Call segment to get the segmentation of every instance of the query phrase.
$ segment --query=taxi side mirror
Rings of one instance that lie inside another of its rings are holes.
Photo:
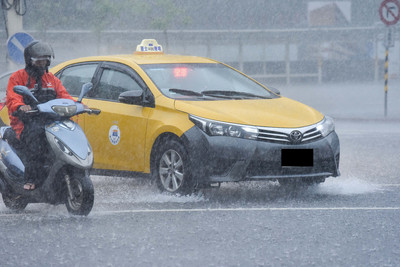
[[[277,89],[273,87],[268,86],[267,88],[271,91],[277,95],[281,95],[280,91]]]
[[[126,91],[120,94],[118,99],[119,101],[119,102],[128,104],[141,105],[143,104],[143,90],[139,89],[138,90],[134,90]]]

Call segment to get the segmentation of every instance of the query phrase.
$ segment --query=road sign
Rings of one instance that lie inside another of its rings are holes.
[[[24,55],[24,50],[27,45],[35,39],[30,35],[26,33],[22,32],[18,32],[8,38],[7,42],[8,56],[14,62],[21,65],[25,64]]]
[[[395,24],[399,21],[400,17],[400,3],[396,0],[384,0],[381,4],[379,10],[379,14],[381,19],[386,26],[390,26]],[[385,46],[386,50],[385,51],[385,69],[384,67],[385,75],[385,95],[384,112],[385,118],[387,115],[387,104],[388,82],[388,69],[389,51],[389,47],[394,47],[394,38],[393,33],[391,27],[387,27]]]
[[[388,26],[396,24],[399,21],[400,17],[400,3],[396,0],[384,0],[380,6],[379,11],[379,12],[381,20]]]

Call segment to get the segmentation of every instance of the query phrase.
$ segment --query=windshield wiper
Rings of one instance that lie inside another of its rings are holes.
[[[241,100],[243,97],[252,98],[265,98],[265,97],[249,93],[245,92],[235,91],[215,90],[206,90],[208,91],[204,91],[200,92],[204,95],[209,96],[228,98],[235,98],[239,97]]]
[[[172,88],[168,90],[170,91],[168,92],[172,92],[177,93],[182,95],[193,96],[198,96],[202,97],[205,96],[201,93],[200,93],[193,91],[184,89],[180,89]]]
[[[213,90],[209,90],[203,91],[201,93],[190,90],[184,89],[170,88],[169,92],[177,93],[183,95],[189,96],[206,97],[220,98],[229,99],[233,99],[254,98],[264,98],[266,97],[255,95],[250,93],[237,91]]]

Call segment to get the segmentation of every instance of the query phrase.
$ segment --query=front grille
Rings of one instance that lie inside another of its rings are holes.
[[[257,139],[260,141],[280,142],[285,142],[289,143],[290,142],[288,134],[282,132],[272,131],[264,129],[259,129],[259,133]]]
[[[303,133],[303,137],[302,142],[306,142],[315,140],[321,138],[322,136],[321,132],[315,128],[313,128]]]
[[[314,141],[322,137],[321,132],[313,124],[313,126],[298,128],[276,128],[258,127],[259,133],[257,139],[259,141],[272,142],[281,143],[285,143],[289,144],[292,143],[296,143],[290,139],[290,133],[296,130],[302,132],[302,137],[301,141],[297,143],[304,143]]]

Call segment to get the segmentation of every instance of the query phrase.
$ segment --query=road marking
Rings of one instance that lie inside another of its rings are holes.
[[[342,211],[346,210],[353,211],[371,211],[400,210],[400,207],[331,207],[297,208],[268,208],[207,208],[185,209],[152,209],[124,210],[102,211],[92,211],[89,216],[98,215],[112,215],[117,214],[140,213],[167,213],[190,212],[231,212],[254,211]],[[19,217],[33,215],[44,216],[40,213],[0,213],[0,217]]]
[[[400,210],[400,207],[333,207],[331,208],[317,207],[315,208],[218,208],[212,209],[214,208],[194,209],[173,209],[141,210],[124,210],[108,211],[104,211],[92,212],[92,214],[107,215],[122,213],[161,213],[166,212],[164,213],[181,212],[211,212],[228,211],[226,212],[233,211],[317,211],[340,210],[370,210],[368,211],[375,210]]]

